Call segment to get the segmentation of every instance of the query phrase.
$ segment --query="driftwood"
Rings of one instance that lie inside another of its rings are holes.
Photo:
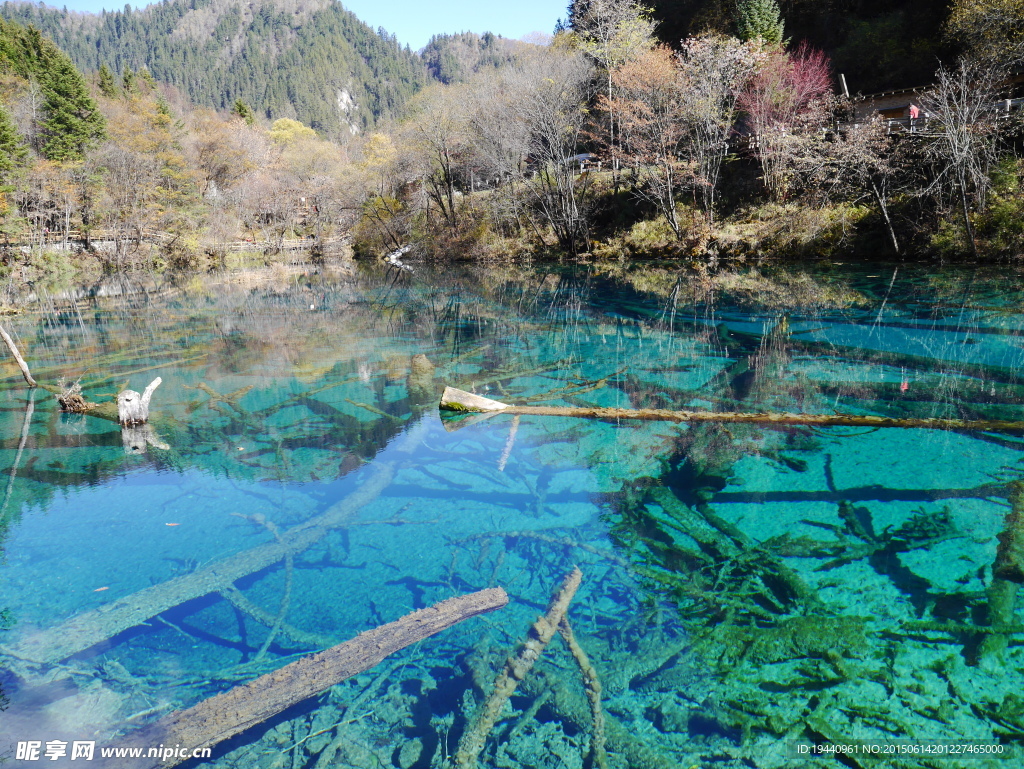
[[[153,724],[125,737],[125,743],[132,745],[168,745],[168,754],[177,752],[170,746],[211,747],[264,721],[292,706],[378,664],[389,655],[465,620],[507,606],[508,597],[502,588],[489,588],[470,594],[449,599],[407,615],[396,621],[365,632],[350,640],[321,652],[310,655],[251,682],[210,698],[186,710],[174,712]],[[167,760],[153,759],[133,765],[133,769],[165,769],[182,762],[186,758],[169,755]]]
[[[0,646],[0,653],[17,659],[48,664],[56,663],[187,601],[229,588],[237,580],[284,560],[287,554],[302,552],[327,534],[331,529],[343,526],[363,507],[376,498],[391,481],[394,470],[392,463],[381,463],[357,490],[332,506],[319,516],[282,533],[280,539],[235,554],[205,566],[193,572],[147,588],[96,609],[73,617],[57,626],[28,637],[10,646]]]
[[[477,765],[477,760],[506,702],[543,652],[556,632],[581,582],[582,572],[575,567],[566,577],[551,602],[545,614],[538,618],[531,628],[527,639],[517,654],[508,658],[502,671],[497,678],[492,693],[481,707],[460,740],[457,752],[450,766],[460,769],[474,769]]]
[[[633,419],[637,420],[697,423],[706,422],[747,423],[769,425],[801,425],[825,427],[836,426],[1013,432],[1024,432],[1024,421],[1002,420],[971,420],[928,418],[893,418],[868,415],[840,414],[805,414],[778,412],[751,413],[747,412],[697,412],[660,409],[627,409],[621,408],[517,406],[494,401],[447,386],[442,395],[439,406],[442,411],[477,413],[579,417],[607,420]],[[489,401],[497,406],[480,405],[481,401]]]
[[[4,328],[0,325],[0,335],[17,363],[27,383],[30,387],[36,387],[37,383],[32,376],[26,363],[19,351],[13,340]]]
[[[142,394],[132,390],[125,390],[118,394],[116,402],[97,404],[88,402],[81,394],[81,388],[77,383],[67,386],[62,379],[59,385],[42,385],[43,389],[51,391],[57,398],[63,411],[82,413],[118,422],[122,426],[132,427],[146,423],[149,417],[149,405],[153,392],[163,381],[158,376],[147,386]],[[12,338],[4,328],[0,325],[0,335],[17,363],[28,385],[33,388],[40,386],[32,376],[25,361]],[[125,439],[125,448],[138,443],[136,437],[130,436]],[[150,441],[150,445],[165,448],[157,439]]]

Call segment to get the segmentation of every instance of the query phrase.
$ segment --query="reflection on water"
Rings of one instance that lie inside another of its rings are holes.
[[[161,716],[442,598],[500,584],[513,598],[507,609],[459,625],[219,746],[204,767],[439,767],[445,765],[505,659],[574,563],[583,569],[584,583],[569,611],[576,635],[601,678],[609,767],[782,767],[833,762],[800,758],[797,742],[856,740],[924,745],[954,739],[1011,750],[1024,738],[1024,659],[1019,589],[1024,577],[1024,474],[1020,435],[922,430],[609,423],[560,417],[440,419],[435,404],[444,383],[516,403],[1024,420],[1024,320],[1003,276],[830,267],[828,272],[690,274],[656,267],[607,270],[329,273],[277,270],[174,285],[119,283],[112,289],[36,299],[9,322],[40,380],[77,379],[92,400],[163,377],[153,401],[152,433],[124,435],[114,423],[60,413],[49,394],[26,392],[6,358],[0,405],[4,551],[0,582],[7,709],[0,717],[1,751],[15,752],[17,742],[95,740],[98,748]],[[480,761],[485,767],[589,767],[591,712],[571,656],[556,639],[502,712]],[[847,759],[854,766],[892,766],[894,761],[862,755]],[[910,755],[900,766],[933,767],[938,759]],[[1006,759],[981,756],[968,765],[1006,767]]]

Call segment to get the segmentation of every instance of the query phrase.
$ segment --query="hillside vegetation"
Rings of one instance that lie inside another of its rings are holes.
[[[1019,159],[1023,111],[1009,108],[1006,75],[1024,60],[1024,29],[1014,0],[960,0],[947,17],[938,41],[967,55],[940,62],[930,89],[914,96],[916,112],[897,123],[858,113],[837,91],[833,66],[825,52],[799,40],[775,0],[742,0],[727,32],[695,34],[668,48],[649,9],[631,0],[576,0],[555,38],[542,46],[468,34],[434,38],[423,55],[434,81],[406,99],[397,118],[317,129],[323,124],[280,115],[238,96],[218,110],[195,105],[188,90],[161,81],[146,67],[103,63],[85,78],[39,31],[6,21],[0,29],[0,198],[1,258],[10,275],[29,281],[46,271],[89,264],[109,268],[173,265],[192,268],[224,262],[241,247],[268,254],[301,244],[320,256],[349,240],[359,254],[378,256],[409,246],[413,259],[666,256],[701,261],[771,257],[864,257],[1019,258],[1024,252],[1024,167]],[[210,40],[212,17],[192,13],[167,36],[166,56],[179,61]],[[276,5],[272,13],[294,15],[294,40],[303,39],[324,7]],[[128,25],[135,13],[103,16]],[[293,50],[282,32],[279,59]],[[186,8],[173,0],[156,9]],[[299,115],[291,100],[283,111]]]
[[[97,72],[102,64],[116,74],[146,68],[156,81],[173,86],[199,105],[227,111],[240,99],[264,119],[295,118],[334,139],[367,129],[381,119],[399,116],[409,98],[424,86],[428,78],[421,58],[384,33],[374,31],[333,0],[166,0],[141,10],[80,14],[30,3],[5,2],[0,8],[0,16],[36,28],[56,43],[83,72]]]
[[[452,34],[435,35],[420,53],[432,79],[447,84],[463,82],[480,72],[510,65],[526,44],[489,33],[481,35],[470,32]]]

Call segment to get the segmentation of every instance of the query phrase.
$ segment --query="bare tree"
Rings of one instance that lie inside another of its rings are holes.
[[[494,190],[487,200],[490,207],[492,222],[508,234],[528,229],[532,227],[539,241],[543,239],[524,207],[524,174],[531,147],[531,128],[519,118],[519,104],[525,96],[522,90],[526,82],[519,65],[480,73],[467,84],[466,98],[469,104],[469,127],[472,146],[472,165],[486,178],[494,181]]]
[[[569,22],[575,35],[578,48],[595,61],[604,83],[602,88],[608,108],[608,145],[613,148],[616,144],[617,123],[614,74],[617,69],[653,47],[655,23],[651,18],[651,10],[633,0],[573,0],[569,8]]]
[[[864,122],[843,122],[838,129],[831,129],[836,114],[848,113],[850,108],[847,102],[834,99],[816,103],[816,108],[805,113],[806,121],[786,145],[787,155],[786,162],[806,194],[818,196],[826,200],[840,199],[849,201],[872,200],[883,218],[895,253],[900,254],[900,245],[889,209],[890,190],[900,171],[893,139],[884,121],[877,119]]]
[[[972,254],[977,258],[978,252],[974,229],[971,219],[971,209],[984,210],[990,184],[989,169],[998,156],[999,121],[1004,113],[1002,104],[998,100],[1006,79],[1004,68],[990,60],[962,59],[955,69],[939,68],[935,87],[920,98],[927,120],[925,154],[933,163],[935,174],[925,192],[933,194],[941,201],[945,193],[951,193],[959,205],[965,232]]]
[[[458,223],[457,196],[457,182],[462,175],[470,153],[469,118],[469,107],[466,87],[437,84],[418,96],[411,107],[412,116],[404,125],[404,137],[417,166],[428,197],[437,208],[448,227],[454,230]]]
[[[734,38],[717,35],[706,35],[685,40],[679,58],[681,89],[686,95],[687,112],[686,120],[689,125],[689,151],[697,167],[699,196],[706,214],[713,220],[721,167],[728,149],[729,138],[735,126],[738,100],[752,75],[755,67],[764,57],[760,43],[754,42],[742,43]]]
[[[549,48],[539,50],[532,56],[523,58],[516,67],[521,95],[515,107],[516,116],[529,131],[529,157],[537,177],[527,186],[545,223],[550,227],[562,248],[575,255],[589,248],[589,225],[590,183],[589,174],[577,174],[574,157],[579,151],[588,119],[587,107],[592,99],[592,67],[582,55]]]

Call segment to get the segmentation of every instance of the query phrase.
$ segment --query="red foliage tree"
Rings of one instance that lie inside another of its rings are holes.
[[[832,91],[830,62],[824,53],[803,43],[791,54],[780,48],[769,52],[737,101],[754,140],[756,154],[762,165],[766,187],[779,199],[785,198],[789,188],[790,165],[788,158],[804,132],[818,128],[824,116],[821,106]]]

